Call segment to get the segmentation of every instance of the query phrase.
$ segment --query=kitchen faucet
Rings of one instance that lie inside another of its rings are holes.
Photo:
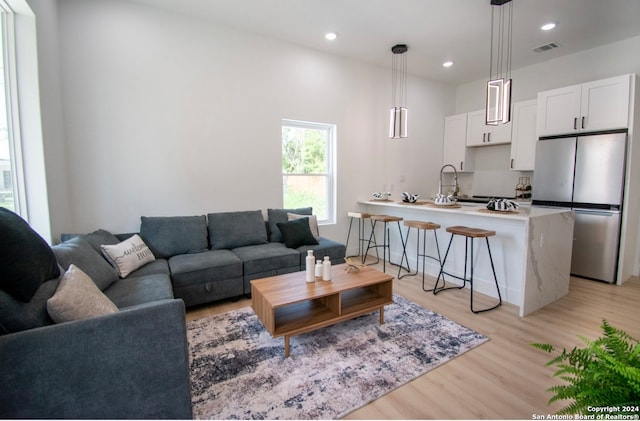
[[[441,196],[442,192],[442,185],[443,187],[442,181],[443,171],[446,167],[450,167],[453,169],[454,173],[454,191],[453,196],[457,196],[459,188],[458,187],[457,176],[457,172],[456,167],[450,164],[446,164],[444,165],[443,165],[440,171],[439,189],[439,193]]]

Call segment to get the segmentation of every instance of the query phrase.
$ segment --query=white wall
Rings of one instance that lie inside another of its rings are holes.
[[[321,227],[322,235],[342,241],[346,240],[347,211],[356,207],[357,199],[392,185],[395,199],[405,190],[430,196],[437,188],[437,176],[441,164],[443,117],[453,111],[455,88],[411,77],[409,81],[410,138],[396,142],[387,138],[391,75],[389,70],[219,27],[212,24],[120,0],[58,0],[57,23],[47,22],[55,13],[38,13],[40,0],[32,0],[40,29],[59,40],[46,42],[59,49],[62,112],[44,108],[45,118],[63,118],[64,143],[56,153],[47,154],[47,167],[65,167],[48,180],[50,192],[59,192],[66,201],[55,201],[54,239],[62,232],[87,232],[101,227],[115,232],[138,231],[140,215],[189,215],[223,211],[281,207],[280,126],[282,117],[337,124],[338,140],[338,225]],[[43,74],[57,59],[40,49],[40,69]],[[54,77],[41,78],[41,85],[56,84]],[[44,133],[56,139],[59,129]]]
[[[41,235],[50,240],[55,227],[65,228],[73,226],[68,209],[69,198],[67,182],[66,150],[63,120],[60,75],[57,6],[57,1],[39,0],[29,0],[29,4],[36,16],[37,28],[36,32],[40,87],[40,111],[43,141],[41,147],[44,152],[44,160],[48,165],[41,166],[40,171],[46,170],[46,187],[43,191],[47,194],[48,202],[48,209],[38,203],[39,211],[47,214],[47,225],[46,230],[37,230]],[[34,184],[27,186],[30,191],[34,190]],[[35,186],[39,192],[43,183]]]

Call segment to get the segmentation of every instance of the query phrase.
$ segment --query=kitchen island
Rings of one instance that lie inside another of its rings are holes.
[[[515,212],[496,212],[487,210],[484,205],[466,204],[459,206],[439,206],[429,202],[419,202],[412,204],[389,200],[385,201],[364,200],[358,202],[364,211],[374,214],[385,214],[402,217],[406,220],[430,221],[443,226],[438,232],[440,251],[443,258],[451,235],[444,230],[449,226],[460,225],[497,231],[496,235],[490,238],[491,249],[501,293],[504,301],[518,306],[521,318],[568,294],[569,286],[574,221],[572,210],[528,206],[522,206]],[[493,297],[497,297],[485,241],[476,241],[474,248],[474,290]],[[461,277],[464,272],[464,239],[455,237],[444,270]],[[391,225],[392,262],[399,263],[402,252],[402,245],[397,228]],[[413,229],[407,243],[407,254],[412,271],[416,266],[416,233]],[[436,277],[440,269],[437,262],[427,259],[426,274]],[[427,235],[427,255],[437,255],[433,234]],[[451,277],[446,277],[447,283],[462,283]],[[377,227],[377,238],[382,238],[381,228]],[[402,225],[402,232],[406,234],[406,228]],[[397,270],[394,266],[390,271]]]

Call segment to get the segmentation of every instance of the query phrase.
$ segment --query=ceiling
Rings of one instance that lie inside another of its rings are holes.
[[[430,79],[456,85],[488,77],[492,5],[489,0],[131,0],[141,3],[201,18],[220,25],[387,67],[391,66],[391,47],[399,42],[409,46],[407,56],[409,72]],[[513,0],[513,50],[512,65],[514,69],[628,38],[640,35],[640,0]],[[541,53],[532,52],[533,48],[556,41],[560,47]],[[558,23],[554,30],[543,32],[538,27],[551,20]],[[324,40],[324,33],[334,31],[340,36],[334,41]],[[455,64],[448,69],[441,66],[445,60],[452,60]]]

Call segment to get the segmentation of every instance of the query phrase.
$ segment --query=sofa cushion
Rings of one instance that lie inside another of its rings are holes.
[[[47,300],[47,310],[52,319],[57,323],[84,319],[117,312],[118,308],[105,296],[87,274],[73,264],[72,263],[63,276],[53,296]]]
[[[150,275],[161,274],[166,275],[170,275],[170,270],[168,264],[168,260],[164,259],[157,259],[147,264],[132,272],[128,277],[136,277]]]
[[[185,255],[178,255],[169,259],[169,264],[171,271],[173,284],[175,288],[185,287],[191,285],[242,277],[242,260],[229,250],[212,250],[200,253]]]
[[[207,226],[205,216],[196,216],[160,217],[141,217],[141,223],[140,236],[149,247],[156,258],[168,258],[175,255],[201,252],[207,249],[208,245],[207,236]]]
[[[266,244],[268,241],[266,228],[263,216],[260,210],[254,211],[224,212],[208,214],[209,236],[211,244],[211,248],[215,250],[224,249],[231,249],[239,247],[261,244]]]
[[[120,243],[120,240],[115,235],[108,231],[103,229],[99,229],[91,233],[82,235],[83,238],[88,241],[97,252],[101,253],[101,245],[114,245]]]
[[[307,250],[313,250],[315,259],[318,260],[323,260],[324,256],[329,256],[329,257],[333,265],[344,263],[344,259],[346,252],[345,245],[335,241],[320,237],[317,245],[310,245],[301,246],[296,249],[300,254],[300,262],[301,266],[305,266],[305,259],[307,255]]]
[[[46,301],[53,295],[58,285],[60,278],[56,278],[43,283],[28,303],[23,302],[4,291],[0,290],[0,335],[50,325],[54,323],[47,311]]]
[[[93,248],[90,243],[81,236],[80,236],[51,247],[60,265],[66,271],[72,263],[79,268],[90,277],[100,290],[104,290],[118,279],[118,274],[102,255]]]
[[[286,213],[289,221],[297,219],[308,218],[309,226],[312,234],[315,239],[318,240],[320,239],[319,227],[316,215],[302,215],[290,213]]]
[[[126,240],[114,245],[101,245],[102,252],[105,257],[118,273],[121,278],[127,277],[133,271],[151,262],[155,261],[155,257],[146,244],[142,240],[139,235],[135,235]]]
[[[289,248],[296,248],[305,245],[317,245],[318,241],[314,237],[310,229],[308,217],[285,222],[277,223],[285,244]]]
[[[7,209],[0,207],[0,288],[23,302],[28,302],[34,295],[42,283],[59,276],[60,272],[56,258],[46,241],[35,232],[21,217]]]
[[[120,309],[161,300],[174,298],[170,276],[163,274],[151,274],[147,275],[133,277],[132,275],[117,282],[104,291],[104,294]]]
[[[277,223],[286,222],[289,220],[287,214],[290,213],[302,215],[312,215],[312,210],[311,206],[306,208],[286,209],[268,209],[267,212],[268,217],[269,237],[270,242],[282,242],[283,240],[280,231],[277,226]]]
[[[284,244],[277,242],[261,245],[256,245],[237,248],[231,250],[243,261],[244,273],[245,277],[252,274],[288,268],[300,268],[300,259],[298,251],[288,248]]]

